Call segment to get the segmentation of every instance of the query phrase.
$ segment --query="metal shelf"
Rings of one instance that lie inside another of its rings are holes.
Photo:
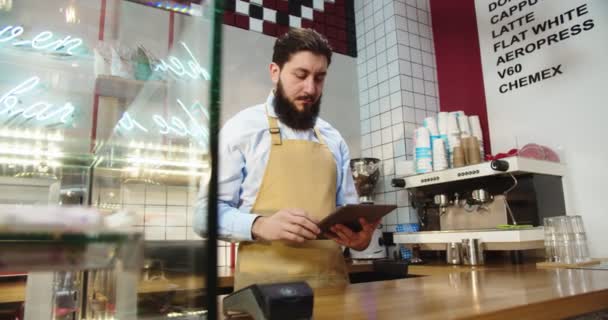
[[[433,172],[411,176],[403,178],[405,181],[405,188],[408,189],[465,180],[496,175],[501,175],[507,173],[511,173],[515,175],[526,174],[539,174],[557,176],[564,176],[566,169],[565,165],[556,162],[544,161],[520,157],[509,157],[509,158],[500,159],[509,163],[509,167],[507,171],[500,171],[492,169],[491,162],[484,162],[479,164]]]

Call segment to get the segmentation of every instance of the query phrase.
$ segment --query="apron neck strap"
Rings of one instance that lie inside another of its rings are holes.
[[[271,140],[273,145],[281,145],[282,143],[281,135],[281,131],[276,118],[269,116],[268,117],[269,127],[269,131],[271,135]]]
[[[266,111],[269,124],[269,131],[271,135],[271,140],[273,145],[282,145],[281,130],[279,126],[277,118],[270,116]],[[318,128],[315,126],[313,130],[320,144],[325,145],[325,142]]]
[[[314,128],[314,132],[316,136],[319,141],[320,144],[325,145],[325,142],[321,134],[320,133],[319,129],[315,126]]]

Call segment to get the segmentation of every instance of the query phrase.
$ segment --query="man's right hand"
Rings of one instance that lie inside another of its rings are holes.
[[[300,209],[283,209],[270,216],[262,216],[257,218],[254,222],[252,228],[252,232],[254,239],[267,241],[284,240],[298,243],[302,243],[306,240],[314,240],[320,232],[320,229],[317,227],[318,221],[312,217],[306,212]]]

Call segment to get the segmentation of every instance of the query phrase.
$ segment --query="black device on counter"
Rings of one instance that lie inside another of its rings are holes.
[[[408,266],[410,265],[409,261],[388,259],[376,259],[372,261],[372,271],[353,272],[349,274],[349,280],[351,284],[364,283],[368,282],[392,280],[409,278],[414,276],[408,274]]]
[[[313,289],[305,282],[291,282],[287,283],[265,284],[257,284],[246,287],[235,292],[224,298],[223,303],[223,313],[228,317],[235,313],[240,314],[245,313],[257,320],[296,319],[312,319],[313,313]]]

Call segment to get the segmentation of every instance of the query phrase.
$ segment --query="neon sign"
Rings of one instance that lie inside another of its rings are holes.
[[[66,124],[71,121],[75,108],[72,103],[66,102],[63,107],[55,108],[53,104],[45,101],[37,101],[26,107],[19,107],[19,98],[29,93],[37,87],[40,82],[40,77],[35,76],[26,80],[4,94],[0,96],[0,116],[5,115],[9,117],[20,117],[26,120],[34,119],[41,122],[48,120],[57,120],[61,123]]]
[[[184,120],[176,116],[171,116],[170,120],[158,114],[155,114],[151,117],[155,127],[161,135],[167,135],[174,134],[181,137],[189,136],[196,139],[200,138],[202,143],[207,140],[209,136],[208,129],[201,127],[196,120],[190,109],[198,106],[208,120],[209,118],[207,110],[198,102],[194,103],[191,108],[187,108],[180,99],[177,99],[177,103],[184,112],[193,125],[189,127]],[[128,131],[136,130],[146,133],[150,132],[149,128],[143,125],[137,120],[132,117],[128,112],[124,112],[118,123],[118,128]]]
[[[24,32],[24,28],[21,26],[11,26],[9,25],[0,30],[0,43],[8,43],[12,41],[12,46],[22,46],[31,45],[32,49],[43,51],[60,51],[65,48],[65,52],[70,55],[74,55],[76,50],[83,44],[83,40],[80,38],[74,38],[68,35],[62,39],[55,39],[54,33],[50,31],[42,31],[30,40],[18,40],[17,38],[21,36]]]
[[[200,64],[197,60],[192,52],[187,45],[183,42],[181,42],[182,47],[186,50],[191,60],[187,62],[185,67],[180,59],[174,56],[170,56],[167,58],[168,64],[165,60],[161,59],[159,64],[155,67],[154,71],[158,71],[165,72],[169,71],[179,77],[189,76],[192,79],[197,79],[210,80],[210,74],[206,69],[202,68]]]
[[[13,0],[0,0],[0,11],[10,11],[12,8],[13,4]]]

